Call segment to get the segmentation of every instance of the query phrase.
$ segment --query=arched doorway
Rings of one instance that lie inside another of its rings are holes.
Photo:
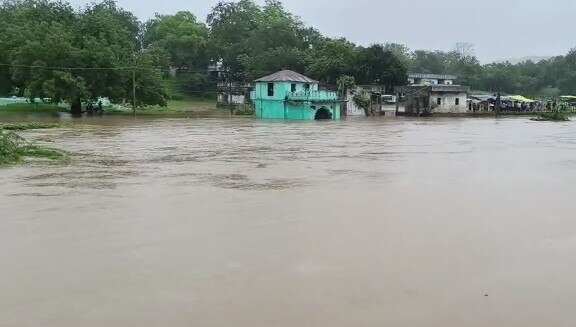
[[[316,111],[315,116],[315,120],[328,120],[332,119],[332,114],[329,109],[326,108],[326,107],[322,107]]]

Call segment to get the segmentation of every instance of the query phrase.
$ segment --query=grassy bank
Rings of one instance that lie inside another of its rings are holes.
[[[0,129],[0,167],[21,163],[29,159],[41,159],[60,162],[66,160],[68,156],[64,152],[54,149],[42,146],[38,144],[29,142],[14,132]]]
[[[168,102],[167,107],[154,106],[142,108],[138,108],[135,113],[138,115],[156,115],[160,116],[165,115],[186,115],[190,114],[207,115],[213,114],[218,115],[225,115],[229,113],[229,110],[221,109],[216,107],[216,101],[212,99],[192,98],[185,98],[180,100],[172,100]],[[109,108],[105,110],[105,114],[118,115],[132,115],[133,113],[132,108],[120,109],[115,109]]]
[[[63,108],[55,104],[41,103],[18,103],[16,104],[9,104],[4,106],[0,106],[0,112],[19,113],[57,113],[63,111]]]
[[[221,115],[225,115],[229,110],[217,108],[215,99],[209,99],[180,96],[175,100],[169,100],[167,107],[153,106],[137,109],[137,115],[175,115],[198,114],[204,114],[208,115],[212,114]],[[9,104],[4,106],[0,106],[0,113],[40,113],[53,114],[68,110],[69,109],[54,104],[42,103],[18,103],[16,104]],[[132,109],[128,105],[125,108],[117,107],[105,107],[105,114],[116,115],[133,115]]]
[[[81,127],[84,125],[76,124],[53,123],[37,122],[26,122],[10,123],[6,123],[0,122],[0,130],[11,131],[19,131],[35,129],[41,129],[64,128],[76,128]]]

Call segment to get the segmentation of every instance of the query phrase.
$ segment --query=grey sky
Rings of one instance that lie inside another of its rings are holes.
[[[576,45],[576,38],[573,34],[573,18],[576,13],[576,0],[442,0],[438,1],[414,0],[283,0],[286,9],[302,18],[306,23],[319,29],[323,34],[331,36],[343,36],[354,42],[361,44],[392,42],[403,43],[413,49],[436,49],[451,50],[456,42],[469,42],[474,44],[477,56],[483,61],[531,56],[549,56],[563,54]],[[218,0],[168,0],[144,2],[143,0],[117,0],[118,4],[124,8],[133,12],[142,19],[153,17],[155,13],[169,14],[182,10],[191,11],[203,20]],[[80,5],[91,1],[79,0],[69,0],[74,5]],[[261,3],[265,0],[255,1]]]

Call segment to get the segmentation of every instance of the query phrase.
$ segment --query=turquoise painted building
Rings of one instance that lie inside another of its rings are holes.
[[[288,119],[299,120],[332,119],[336,120],[341,118],[341,103],[336,92],[319,90],[319,83],[316,81],[296,72],[288,70],[284,70],[259,79],[255,81],[255,87],[251,94],[251,98],[254,104],[256,118],[265,119]]]

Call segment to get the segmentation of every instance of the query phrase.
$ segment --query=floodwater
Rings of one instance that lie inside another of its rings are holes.
[[[0,170],[0,326],[140,326],[265,327],[445,326],[573,326],[576,303],[576,123],[538,123],[523,119],[352,119],[340,122],[267,122],[244,119],[137,119],[112,117],[89,120],[86,129],[27,131],[25,137],[52,139],[55,146],[75,153],[71,163],[63,165],[32,164]]]

